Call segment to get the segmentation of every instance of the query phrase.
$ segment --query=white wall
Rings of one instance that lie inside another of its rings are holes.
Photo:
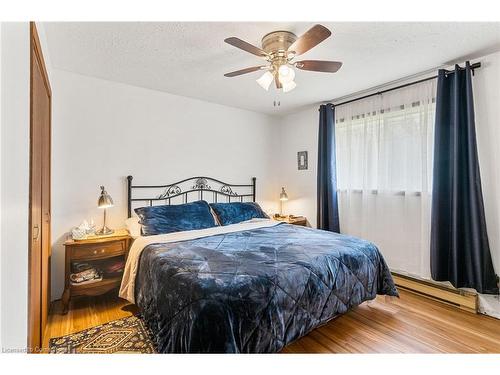
[[[257,176],[257,198],[265,210],[275,210],[279,193],[274,159],[277,130],[272,117],[265,115],[155,91],[52,69],[53,112],[52,185],[52,299],[60,298],[63,286],[64,254],[62,245],[68,232],[83,220],[93,218],[99,226],[102,222],[102,211],[96,207],[100,184],[104,185],[114,200],[115,207],[108,210],[108,223],[115,228],[123,227],[126,216],[126,193],[125,176],[132,174],[136,183],[152,184],[173,182],[178,179],[199,175],[205,175],[236,183],[251,183],[251,176]]]
[[[499,165],[500,157],[500,52],[479,59],[483,66],[474,73],[473,84],[477,140],[485,211],[490,247],[496,273],[500,275],[500,170]]]
[[[1,328],[2,348],[21,349],[26,347],[27,339],[28,246],[29,170],[29,114],[30,110],[29,103],[30,77],[29,23],[1,23],[1,186],[1,320]]]
[[[280,130],[280,153],[279,166],[281,186],[285,187],[288,194],[289,200],[284,203],[284,214],[302,215],[306,216],[311,226],[316,229],[316,208],[317,202],[316,198],[318,131],[319,117],[318,106],[313,106],[296,113],[277,119]],[[297,151],[308,151],[308,170],[298,170],[297,161]]]

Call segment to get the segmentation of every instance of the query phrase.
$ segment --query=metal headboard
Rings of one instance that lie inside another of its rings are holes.
[[[212,203],[223,202],[242,202],[246,199],[255,202],[256,192],[256,177],[252,177],[252,184],[229,184],[213,178],[200,176],[188,178],[174,183],[162,185],[132,185],[133,176],[127,176],[127,185],[128,217],[130,218],[132,214],[132,208],[133,202],[143,202],[143,206],[146,205],[153,206],[155,202],[156,204],[169,204],[188,203],[188,197],[197,200],[206,200]]]

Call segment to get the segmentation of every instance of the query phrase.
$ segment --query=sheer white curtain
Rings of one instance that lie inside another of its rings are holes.
[[[436,81],[432,80],[342,106],[336,107],[336,149],[340,226],[341,232],[370,240],[378,246],[391,269],[426,278],[430,277],[429,243],[430,231],[430,202],[432,166],[433,132],[434,125]]]

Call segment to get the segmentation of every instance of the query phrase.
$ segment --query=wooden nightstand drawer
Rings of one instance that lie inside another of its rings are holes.
[[[72,247],[72,259],[76,260],[83,259],[89,260],[94,259],[107,258],[114,255],[121,255],[125,252],[126,242],[124,241],[113,241],[115,242],[100,243],[85,245],[81,245],[77,247]]]

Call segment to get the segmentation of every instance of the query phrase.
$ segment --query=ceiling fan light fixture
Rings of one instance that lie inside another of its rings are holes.
[[[268,91],[270,86],[274,79],[274,78],[273,74],[268,71],[267,71],[258,79],[256,81],[264,90]]]
[[[283,92],[285,93],[291,91],[296,88],[297,85],[293,80],[288,82],[282,83]]]
[[[278,70],[279,78],[280,82],[283,84],[293,81],[295,77],[295,72],[293,69],[286,65],[281,65]]]
[[[331,31],[322,25],[316,24],[308,30],[302,35],[298,37],[293,33],[288,31],[275,31],[264,35],[261,42],[262,48],[255,46],[236,37],[231,37],[224,40],[228,44],[266,60],[266,65],[255,66],[223,74],[227,77],[235,77],[261,70],[267,70],[256,82],[265,90],[269,91],[270,85],[274,82],[277,90],[283,89],[283,92],[288,92],[293,90],[297,85],[294,80],[296,75],[295,68],[304,71],[309,71],[331,73],[335,73],[342,67],[342,62],[336,61],[314,60],[309,60],[295,61],[296,57],[302,55],[318,45],[331,36]]]

